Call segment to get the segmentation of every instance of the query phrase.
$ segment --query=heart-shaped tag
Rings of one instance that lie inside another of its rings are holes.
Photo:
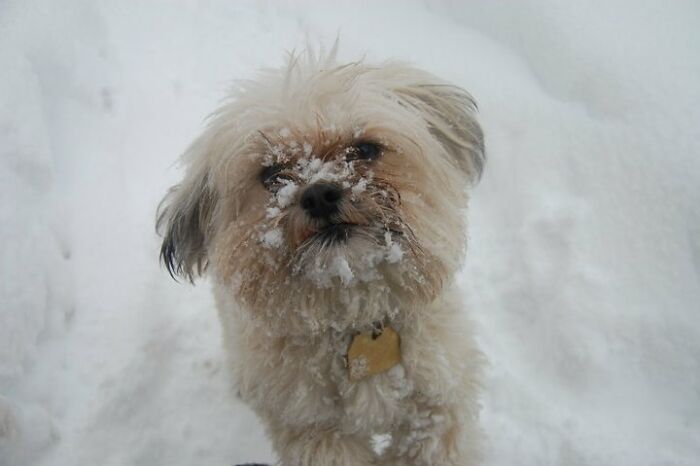
[[[365,378],[388,370],[400,363],[401,359],[400,344],[400,336],[390,327],[385,327],[381,335],[375,336],[371,333],[364,333],[356,335],[353,339],[348,352],[348,366],[350,379],[355,382]]]

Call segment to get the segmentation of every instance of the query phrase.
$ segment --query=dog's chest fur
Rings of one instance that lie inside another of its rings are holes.
[[[407,375],[403,364],[399,364],[386,371],[369,376],[359,381],[351,381],[347,358],[348,350],[357,332],[352,330],[338,331],[330,330],[314,336],[267,336],[264,330],[249,320],[237,319],[238,329],[230,342],[235,345],[232,354],[236,355],[233,362],[241,396],[258,410],[276,417],[281,416],[291,425],[304,425],[309,423],[328,422],[342,427],[344,431],[381,431],[389,428],[399,415],[413,390],[413,384]]]

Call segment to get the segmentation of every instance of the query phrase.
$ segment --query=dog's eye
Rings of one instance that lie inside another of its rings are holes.
[[[280,183],[283,178],[287,178],[283,173],[285,166],[279,164],[276,164],[265,167],[261,173],[260,178],[261,182],[267,189],[271,189]]]
[[[382,151],[382,147],[378,144],[370,141],[366,141],[358,143],[351,147],[349,151],[347,156],[347,160],[369,160],[369,161],[377,159],[381,155]]]

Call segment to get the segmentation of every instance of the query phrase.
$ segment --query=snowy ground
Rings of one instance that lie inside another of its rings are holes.
[[[469,89],[479,101],[489,155],[485,176],[473,195],[469,261],[460,278],[465,288],[465,304],[479,324],[482,346],[490,360],[481,420],[489,436],[486,464],[496,466],[700,465],[700,36],[700,4],[696,1],[613,1],[563,2],[536,0],[294,4],[285,2],[26,1],[0,3],[0,434],[0,465],[221,465],[274,458],[257,420],[247,408],[228,396],[217,321],[206,281],[195,288],[174,283],[157,265],[158,239],[153,232],[154,209],[166,189],[180,176],[173,163],[234,78],[251,77],[259,66],[281,64],[285,49],[341,36],[342,57],[405,58]]]

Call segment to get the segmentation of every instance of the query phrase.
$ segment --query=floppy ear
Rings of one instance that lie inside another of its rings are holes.
[[[442,145],[453,161],[469,175],[472,180],[478,180],[482,173],[485,161],[484,140],[482,130],[476,119],[475,115],[477,108],[475,101],[466,91],[456,86],[439,83],[435,84],[427,82],[404,86],[394,90],[405,103],[418,110],[428,126],[429,130]]]
[[[183,182],[171,188],[158,207],[156,229],[163,239],[160,255],[161,260],[173,278],[177,276],[184,277],[193,282],[195,276],[201,276],[207,266],[207,253],[208,239],[212,223],[212,216],[216,203],[217,197],[210,184],[208,172],[205,168],[187,175]]]

